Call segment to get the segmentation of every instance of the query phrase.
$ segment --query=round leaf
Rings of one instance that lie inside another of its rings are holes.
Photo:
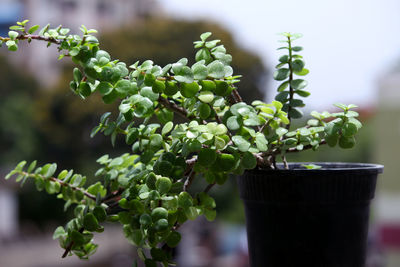
[[[186,97],[187,98],[194,97],[199,90],[199,86],[197,82],[193,82],[191,83],[183,83],[181,86],[181,92],[182,96]]]

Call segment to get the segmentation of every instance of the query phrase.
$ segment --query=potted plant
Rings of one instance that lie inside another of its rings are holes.
[[[103,232],[102,222],[107,221],[121,223],[126,237],[137,249],[139,256],[147,266],[156,266],[158,262],[166,266],[172,262],[171,250],[180,242],[179,228],[186,220],[194,220],[203,214],[210,222],[216,215],[214,199],[207,193],[216,185],[222,185],[231,174],[237,175],[240,192],[246,207],[251,266],[363,266],[365,258],[365,247],[368,222],[369,202],[373,198],[377,174],[384,168],[380,165],[332,163],[304,164],[287,164],[285,154],[316,148],[323,145],[351,148],[355,143],[354,136],[361,127],[354,105],[336,104],[340,111],[336,113],[312,112],[306,125],[293,130],[292,121],[303,116],[300,108],[305,105],[300,98],[308,96],[306,81],[297,77],[306,75],[308,71],[299,52],[302,48],[292,44],[300,35],[284,33],[284,52],[273,78],[281,82],[275,101],[269,104],[257,100],[249,104],[243,102],[235,86],[241,77],[235,76],[230,64],[232,58],[218,40],[209,40],[211,33],[205,33],[193,44],[197,51],[194,64],[188,67],[188,60],[184,58],[163,67],[155,65],[151,60],[135,63],[129,66],[111,57],[106,51],[100,49],[99,41],[93,35],[96,31],[81,27],[82,35],[69,34],[69,29],[61,27],[51,28],[47,24],[37,35],[38,24],[28,28],[26,19],[11,27],[8,37],[0,37],[0,44],[4,43],[10,51],[16,51],[20,41],[44,41],[48,46],[57,45],[61,58],[69,56],[76,65],[70,85],[72,91],[82,98],[99,93],[107,105],[119,100],[119,114],[113,119],[111,113],[105,113],[91,133],[92,137],[100,132],[110,137],[113,146],[118,135],[123,135],[128,146],[127,153],[115,158],[104,155],[96,161],[102,166],[95,174],[100,181],[85,187],[86,176],[65,170],[58,171],[55,163],[37,166],[35,161],[28,165],[23,160],[6,177],[16,176],[16,180],[23,183],[29,178],[33,179],[38,189],[66,200],[65,207],[74,206],[74,218],[55,230],[54,237],[65,251],[63,257],[74,254],[81,258],[88,258],[98,248],[93,242],[93,232]],[[208,185],[199,192],[189,192],[193,179],[204,179]],[[179,116],[185,122],[174,122],[174,115]]]

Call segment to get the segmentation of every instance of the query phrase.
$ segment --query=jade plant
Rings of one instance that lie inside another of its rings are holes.
[[[39,166],[35,161],[29,164],[22,160],[6,177],[16,176],[16,181],[23,183],[28,180],[33,180],[37,188],[65,200],[65,208],[74,208],[74,218],[56,229],[53,236],[64,250],[62,257],[73,254],[85,260],[96,251],[97,245],[93,243],[93,234],[104,230],[103,226],[105,222],[121,223],[126,239],[136,247],[139,256],[147,266],[156,266],[157,262],[167,266],[173,262],[171,250],[179,244],[181,236],[178,230],[183,223],[201,216],[212,222],[216,216],[216,203],[208,193],[216,185],[223,185],[230,175],[240,175],[250,169],[278,169],[277,161],[283,161],[282,168],[288,168],[285,154],[317,148],[325,144],[349,148],[355,144],[354,136],[361,126],[353,105],[335,104],[340,110],[336,113],[311,111],[311,117],[302,127],[294,128],[291,121],[302,117],[303,98],[310,94],[306,89],[308,82],[300,77],[308,74],[303,58],[299,53],[303,48],[292,44],[301,35],[283,33],[283,46],[278,49],[284,52],[280,58],[273,78],[280,82],[275,100],[270,103],[257,100],[249,104],[243,102],[237,87],[241,75],[235,75],[231,65],[232,57],[218,40],[209,40],[211,33],[203,33],[193,46],[197,51],[194,65],[188,65],[188,59],[184,58],[165,66],[158,66],[150,60],[129,65],[111,57],[109,53],[101,49],[94,30],[81,26],[82,35],[70,34],[70,30],[61,26],[52,29],[48,24],[37,33],[39,25],[28,27],[26,19],[11,27],[7,37],[0,37],[0,44],[6,45],[10,51],[17,51],[20,42],[40,41],[49,46],[57,46],[61,59],[68,56],[77,66],[74,70],[70,88],[76,95],[84,99],[93,94],[101,94],[104,103],[108,104],[119,101],[119,114],[105,113],[90,134],[93,138],[98,132],[110,137],[114,146],[118,134],[125,137],[126,153],[118,157],[101,156],[97,161],[100,167],[94,175],[98,181],[90,185],[85,185],[86,177],[71,170],[57,170],[56,162]],[[189,190],[194,179],[204,179],[206,187],[196,193]],[[319,168],[311,164],[304,168]]]

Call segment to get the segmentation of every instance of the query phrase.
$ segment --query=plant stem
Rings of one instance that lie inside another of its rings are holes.
[[[96,201],[96,196],[93,195],[88,192],[82,188],[74,186],[73,186],[70,184],[66,183],[63,181],[57,178],[53,177],[46,177],[42,175],[37,174],[33,174],[25,172],[20,172],[20,174],[26,175],[26,176],[35,178],[35,177],[39,176],[41,178],[45,180],[49,180],[54,182],[58,182],[61,186],[69,187],[73,190],[82,192],[85,196],[93,200],[94,201]]]
[[[290,114],[291,108],[290,101],[293,99],[294,95],[294,91],[292,86],[291,83],[293,79],[292,59],[292,49],[290,36],[288,36],[288,45],[289,57],[288,61],[289,71],[289,93],[288,112],[288,118],[289,122],[286,126],[286,130],[287,128],[289,131],[291,124],[291,118]]]
[[[188,116],[188,114],[187,110],[182,107],[179,106],[172,102],[167,99],[160,96],[158,100],[158,102],[164,106],[165,107],[176,113],[182,117],[186,119],[190,119],[192,118]]]
[[[194,170],[192,170],[190,174],[186,180],[183,187],[183,191],[187,191],[190,186],[192,183],[195,177],[195,173],[196,174]]]
[[[46,37],[38,35],[35,35],[27,34],[25,35],[20,35],[15,38],[18,40],[24,40],[28,39],[39,40],[48,42],[56,44],[61,44],[61,41],[50,37]],[[11,40],[9,37],[0,37],[0,40],[4,42]]]
[[[72,240],[66,248],[62,256],[62,258],[65,258],[71,250],[74,244],[74,240],[73,242]],[[80,234],[81,233],[85,230],[84,229],[83,227],[79,229]]]
[[[238,92],[236,88],[232,91],[232,95],[233,95],[236,102],[237,103],[239,102],[243,102],[243,100],[239,93]]]
[[[208,193],[213,187],[214,185],[215,187],[215,183],[211,183],[213,184],[209,184],[203,191],[203,192]]]

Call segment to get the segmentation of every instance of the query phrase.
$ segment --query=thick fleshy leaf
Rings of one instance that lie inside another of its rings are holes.
[[[299,90],[305,88],[307,86],[308,82],[302,79],[294,79],[296,80],[292,80],[290,84],[291,84],[292,88],[296,89],[294,90]]]
[[[245,139],[241,136],[240,135],[236,135],[232,137],[232,140],[236,146],[237,146],[240,151],[245,152],[250,148],[250,142]]]
[[[210,77],[218,79],[222,78],[225,76],[225,72],[224,65],[223,63],[217,60],[215,60],[207,66],[208,72]]]
[[[283,68],[279,69],[275,71],[273,76],[275,80],[280,81],[287,79],[289,77],[290,71],[288,68]]]
[[[210,91],[201,91],[198,96],[198,99],[203,102],[206,103],[211,103],[214,99],[214,94]]]
[[[246,169],[254,169],[256,167],[257,163],[255,156],[252,153],[247,151],[243,154],[242,161],[243,167]]]

